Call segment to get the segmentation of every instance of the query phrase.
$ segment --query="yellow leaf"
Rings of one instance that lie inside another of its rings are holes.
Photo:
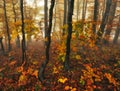
[[[54,74],[58,73],[58,71],[57,67],[54,66],[53,68],[53,72]]]
[[[19,82],[18,80],[19,83],[17,84],[21,85],[25,85],[27,81],[27,77],[23,74],[19,77]]]
[[[57,82],[64,83],[69,79],[63,77],[57,80],[59,81]]]
[[[33,73],[33,69],[29,67],[27,71],[28,74],[32,74]]]
[[[81,59],[80,55],[76,55],[76,59],[79,60]]]
[[[38,63],[38,61],[33,61],[32,63],[35,65],[39,64]]]

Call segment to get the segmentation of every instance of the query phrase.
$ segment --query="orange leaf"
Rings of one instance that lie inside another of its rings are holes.
[[[38,70],[35,70],[32,75],[34,75],[37,79],[38,77]]]
[[[65,86],[64,90],[69,90],[71,88],[68,86],[69,85]]]
[[[77,89],[76,88],[72,88],[71,91],[77,91]]]
[[[16,61],[13,61],[9,63],[9,66],[12,66],[16,64]]]

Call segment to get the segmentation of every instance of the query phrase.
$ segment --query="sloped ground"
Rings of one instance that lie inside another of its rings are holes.
[[[70,70],[71,71],[67,72],[63,69],[63,63],[64,55],[60,52],[65,48],[61,48],[57,42],[53,42],[51,46],[50,61],[48,65],[47,66],[45,73],[46,79],[42,85],[38,80],[37,76],[39,67],[44,60],[45,59],[44,54],[44,47],[43,43],[39,42],[35,42],[30,44],[27,50],[27,65],[23,66],[22,64],[21,66],[21,49],[13,48],[15,49],[8,54],[4,55],[0,55],[0,90],[3,91],[120,91],[120,48],[117,44],[117,46],[110,45],[112,46],[101,46],[101,48],[95,47],[92,48],[88,47],[80,47],[79,45],[72,49],[70,65]]]

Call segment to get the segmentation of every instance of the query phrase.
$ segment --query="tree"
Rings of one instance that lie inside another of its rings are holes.
[[[53,32],[55,32],[56,28],[56,15],[57,9],[56,11],[57,2],[56,0],[54,11],[54,21]]]
[[[26,54],[26,48],[25,37],[24,24],[24,17],[23,4],[23,0],[20,0],[20,6],[21,16],[22,26],[21,24],[22,30],[22,62],[26,61],[25,60]]]
[[[111,5],[109,14],[107,26],[103,40],[104,45],[105,44],[108,44],[109,42],[110,34],[112,29],[112,25],[115,14],[117,4],[117,0],[112,0],[112,5]]]
[[[120,33],[120,14],[119,16],[119,20],[117,26],[117,30],[116,28],[115,35],[113,41],[114,44],[117,44],[119,35]]]
[[[53,10],[55,2],[55,0],[51,0],[51,5],[49,11],[49,25],[45,32],[45,55],[46,59],[45,60],[42,64],[39,70],[38,77],[41,82],[43,82],[44,78],[44,75],[45,69],[49,61],[49,53],[50,49],[51,37],[51,32],[52,24]]]
[[[68,32],[66,44],[66,53],[64,62],[64,66],[65,70],[69,70],[70,67],[69,67],[70,53],[70,45],[72,32],[72,18],[74,7],[74,0],[69,0],[68,3],[69,3],[68,6],[68,16],[67,20],[68,28]]]
[[[63,22],[63,26],[67,24],[67,12],[66,14],[67,10],[67,0],[64,0],[64,17]],[[65,35],[65,29],[63,29],[63,31],[62,35]]]
[[[12,9],[13,7],[14,19],[14,23],[16,23],[17,19],[16,21],[17,17],[16,10],[15,11],[15,6],[16,2],[15,4],[14,0],[12,0],[12,5],[13,5]],[[16,44],[19,49],[20,47],[20,41],[19,34],[17,34]],[[18,33],[18,29],[16,28],[17,33]]]
[[[48,0],[44,0],[44,4],[45,2],[44,7],[44,24],[45,32],[47,32],[48,26]],[[46,35],[45,34],[45,36],[46,36]]]
[[[112,4],[112,0],[107,0],[106,3],[106,8],[102,18],[102,20],[99,31],[97,33],[97,42],[96,40],[97,44],[101,41],[104,31],[106,24],[108,20],[109,13],[111,4]]]
[[[84,30],[84,24],[86,16],[87,4],[87,0],[83,0],[83,4],[82,11],[82,30]]]
[[[77,10],[76,14],[77,12],[77,16],[76,20],[78,21],[79,17],[79,13],[80,9],[79,11],[80,6],[80,2],[79,4],[80,0],[77,0],[76,5],[77,5],[77,9],[75,10]]]
[[[99,0],[94,0],[94,11],[93,24],[92,28],[93,30],[94,35],[96,32],[96,27],[97,23],[96,25],[97,22],[99,9]]]
[[[4,11],[5,23],[6,27],[7,37],[8,41],[7,39],[8,43],[7,42],[8,45],[8,51],[12,50],[11,49],[11,45],[10,41],[11,39],[9,30],[8,19],[6,9],[6,0],[3,0],[3,5],[4,3],[3,7],[4,5]]]
[[[1,47],[2,52],[4,53],[4,48],[2,40],[3,38],[4,37],[0,37],[0,41]]]

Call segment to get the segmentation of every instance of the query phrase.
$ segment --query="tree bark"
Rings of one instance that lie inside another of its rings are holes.
[[[68,32],[66,46],[66,53],[65,57],[64,66],[65,70],[69,70],[70,67],[69,67],[70,53],[70,45],[72,32],[72,18],[74,7],[74,0],[69,0],[68,4],[69,2],[68,7],[68,19],[67,17],[68,23],[67,21],[68,27]]]
[[[25,37],[24,24],[24,17],[23,4],[23,0],[20,0],[20,6],[21,16],[22,26],[21,24],[22,30],[22,63],[26,62],[25,61],[26,55],[26,46]]]
[[[51,0],[51,4],[49,12],[49,25],[45,33],[45,54],[46,58],[44,62],[42,64],[39,70],[38,77],[38,79],[42,82],[43,82],[45,78],[44,79],[44,75],[45,69],[49,61],[49,53],[50,49],[51,37],[51,32],[52,24],[53,10],[55,2],[55,0]]]
[[[77,16],[76,17],[78,18],[76,18],[78,22],[79,18],[79,13],[80,9],[79,11],[80,7],[80,0],[77,0],[76,4],[77,6],[77,10],[76,8],[77,12],[76,10]]]
[[[99,8],[99,0],[94,0],[94,11],[93,24],[92,28],[93,30],[94,35],[96,32],[96,28],[98,16]]]
[[[63,26],[67,24],[67,0],[64,0],[64,17],[63,22]],[[65,35],[65,29],[63,29],[63,31],[62,35]]]
[[[54,21],[53,32],[57,31],[56,30],[56,13],[57,11],[56,10],[57,2],[56,2],[54,10]]]
[[[108,20],[109,13],[111,4],[112,4],[112,0],[107,0],[106,5],[105,13],[104,13],[100,27],[99,31],[97,33],[97,41],[96,39],[97,44],[100,43],[101,40],[103,35],[106,24]]]
[[[3,0],[4,8],[4,13],[6,26],[7,35],[8,43],[7,42],[8,46],[8,51],[12,50],[11,49],[11,42],[10,44],[11,39],[9,30],[8,19],[6,9],[6,0]]]
[[[44,25],[45,31],[44,32],[47,32],[48,26],[48,0],[44,0],[44,4],[45,2],[44,7]],[[46,33],[45,34],[46,37]],[[45,33],[43,33],[43,34],[44,34]]]
[[[103,40],[104,45],[105,44],[108,44],[109,42],[110,34],[112,29],[112,25],[115,14],[117,4],[117,0],[113,0],[112,3],[112,5],[111,5],[109,14],[107,26]]]
[[[115,35],[113,40],[113,44],[117,44],[118,42],[118,40],[120,32],[120,17],[119,15],[119,19],[116,31],[115,30]]]
[[[2,40],[4,38],[1,37],[0,39],[1,49],[3,53],[5,52]]]
[[[83,0],[83,5],[82,10],[83,8],[82,13],[82,30],[84,30],[84,24],[86,16],[87,4],[87,0]]]

